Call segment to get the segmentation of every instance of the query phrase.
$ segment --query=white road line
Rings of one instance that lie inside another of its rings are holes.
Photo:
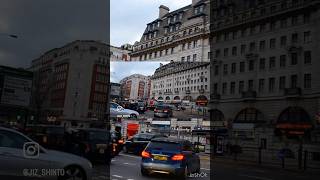
[[[121,156],[132,157],[132,158],[141,159],[141,157],[139,156],[130,155],[126,154],[121,154]]]
[[[204,168],[200,168],[200,169],[208,171],[210,171],[210,169]]]
[[[132,163],[126,163],[128,162],[122,164],[135,166],[138,164]]]
[[[118,175],[112,175],[113,177],[122,178],[124,178],[122,176]]]
[[[247,175],[243,174],[238,175],[240,176],[247,177],[249,178],[261,180],[272,180],[274,179],[262,177],[256,176]]]
[[[126,179],[129,180],[135,180],[133,179]]]

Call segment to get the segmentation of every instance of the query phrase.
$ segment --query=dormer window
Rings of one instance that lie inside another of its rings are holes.
[[[176,22],[177,18],[176,14],[175,16],[174,14],[173,21],[174,22]]]
[[[160,21],[157,22],[157,27],[160,27]]]
[[[168,28],[165,28],[165,33],[168,33]]]
[[[168,23],[169,25],[171,21],[171,17],[168,17],[167,21]]]
[[[183,13],[180,13],[179,16],[180,21],[181,20],[183,16]]]

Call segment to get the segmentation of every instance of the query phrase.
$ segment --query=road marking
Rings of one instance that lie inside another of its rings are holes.
[[[262,177],[256,176],[247,175],[243,174],[238,175],[241,176],[255,179],[262,180],[272,180],[274,179]]]
[[[126,179],[129,180],[135,180],[133,179]]]
[[[208,171],[210,171],[210,169],[204,168],[200,168],[200,169]]]
[[[124,154],[121,153],[121,156],[132,157],[133,158],[140,159],[141,157],[140,156],[136,156],[132,155]]]
[[[122,164],[129,165],[133,165],[134,166],[138,164],[132,163],[126,163],[128,162]]]
[[[122,178],[122,176],[118,175],[112,175],[113,177]]]

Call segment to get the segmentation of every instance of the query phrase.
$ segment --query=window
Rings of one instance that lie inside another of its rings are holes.
[[[216,83],[214,83],[214,93],[217,93],[218,91],[218,84]]]
[[[311,51],[304,51],[304,64],[311,64]]]
[[[252,26],[250,29],[250,33],[252,36],[255,32],[255,26]]]
[[[275,84],[275,78],[269,78],[269,92],[274,92]]]
[[[240,72],[244,72],[245,70],[245,62],[240,62]]]
[[[307,43],[311,41],[311,35],[310,31],[306,31],[308,32],[304,32],[304,42]]]
[[[231,73],[236,73],[236,63],[232,63],[231,68]]]
[[[298,59],[297,60],[298,56],[297,58],[297,53],[291,53],[291,65],[297,65]]]
[[[266,80],[262,79],[259,79],[259,92],[263,92],[264,88],[264,81]]]
[[[215,70],[214,74],[217,75],[219,74],[219,66],[217,65],[215,66]]]
[[[235,56],[237,55],[237,47],[235,45],[232,49],[232,55]]]
[[[285,88],[286,86],[286,77],[285,76],[281,76],[279,80],[279,89],[281,90]]]
[[[187,62],[190,62],[190,56],[191,55],[187,56]]]
[[[283,28],[287,27],[287,19],[285,17],[283,20],[282,18],[280,24],[281,28]]]
[[[260,60],[259,67],[260,70],[264,70],[265,68],[265,58],[261,58]]]
[[[266,45],[265,40],[261,40],[263,41],[260,41],[260,43],[259,47],[260,51],[263,51],[265,48],[265,43]]]
[[[197,57],[197,54],[193,54],[193,61],[196,61]]]
[[[250,91],[254,89],[254,81],[252,80],[248,80],[248,90]]]
[[[208,58],[210,61],[211,57],[211,52],[208,52]]]
[[[175,53],[174,52],[174,48],[171,48],[171,54]]]
[[[20,135],[19,134],[4,130],[0,130],[0,139],[1,139],[0,143],[0,147],[6,147],[13,148],[22,149],[25,143],[30,141],[24,137]]]
[[[181,61],[184,62],[185,61],[185,57],[181,57]]]
[[[282,47],[286,46],[287,37],[285,36],[281,36],[280,41],[280,46]]]
[[[275,59],[276,61],[275,57],[270,57],[269,62],[269,68],[271,69],[275,68],[275,63],[276,65]]]
[[[298,23],[298,16],[293,16],[292,19],[292,25],[297,25]]]
[[[225,57],[228,56],[228,48],[225,48],[224,51],[224,55]]]
[[[250,60],[249,63],[248,71],[249,69],[249,71],[253,71],[254,69],[254,60]]]
[[[234,94],[235,92],[235,82],[231,82],[230,85],[230,94]]]
[[[304,88],[311,88],[311,74],[304,74]]]
[[[223,69],[224,76],[225,75],[229,74],[228,73],[228,64],[224,64]]]
[[[245,54],[246,50],[246,46],[247,45],[243,44],[241,46],[241,54]]]
[[[265,24],[261,24],[260,27],[260,32],[261,32],[265,31],[266,27],[266,25]]]
[[[282,67],[282,68],[286,66],[286,55],[281,55],[280,58],[280,67]]]
[[[220,57],[220,50],[218,48],[215,53],[215,57],[217,58]]]
[[[310,13],[306,13],[306,15],[305,13],[303,17],[304,19],[304,23],[309,23],[310,21]]]
[[[297,43],[298,41],[298,35],[299,34],[295,33],[293,34],[292,35],[292,43]]]
[[[246,29],[242,29],[241,32],[241,37],[244,37],[246,34]]]
[[[270,39],[270,49],[274,49],[276,44],[276,39],[272,38],[274,39]]]
[[[270,29],[271,31],[275,30],[276,26],[276,22],[271,22],[270,25]]]
[[[250,45],[250,51],[254,51],[256,47],[255,42],[251,42]]]
[[[227,88],[227,83],[224,82],[222,85],[222,94],[226,94]]]
[[[244,81],[239,81],[239,93],[242,93],[244,90]]]
[[[296,88],[297,86],[297,75],[291,75],[291,88]]]
[[[235,39],[237,38],[237,31],[234,31],[232,34],[232,38]]]

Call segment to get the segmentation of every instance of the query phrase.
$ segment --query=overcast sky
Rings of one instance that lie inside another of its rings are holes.
[[[131,62],[121,62],[117,61],[119,62],[111,62],[110,65],[110,73],[111,71],[110,80],[112,82],[119,83],[122,79],[133,74],[140,74],[148,76],[149,75],[153,75],[155,71],[159,66],[160,68],[160,63],[165,64],[170,63],[168,62],[161,62],[151,61]]]
[[[110,39],[112,44],[116,46],[120,46],[126,43],[134,44],[135,41],[139,41],[146,27],[147,23],[151,22],[159,17],[159,6],[162,5],[169,6],[170,12],[188,5],[192,3],[192,0],[111,0],[111,35]]]
[[[1,0],[0,5],[0,65],[4,65],[16,67],[29,67],[32,60],[38,57],[48,50],[62,46],[72,41],[80,39],[87,40],[97,40],[105,42],[109,39],[107,21],[110,20],[110,40],[112,45],[119,46],[126,43],[133,43],[139,40],[146,26],[146,24],[158,18],[158,7],[162,4],[166,5],[172,10],[182,7],[191,3],[191,0],[111,0],[111,20],[108,15],[107,0]],[[1,33],[8,33],[18,35],[18,39],[9,38]]]

